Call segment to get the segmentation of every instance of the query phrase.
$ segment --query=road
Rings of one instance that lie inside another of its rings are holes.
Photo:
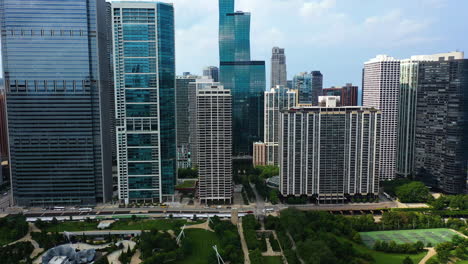
[[[3,195],[3,193],[0,193],[0,212],[5,212],[6,210],[10,205],[11,192],[10,191],[6,191],[7,195]]]

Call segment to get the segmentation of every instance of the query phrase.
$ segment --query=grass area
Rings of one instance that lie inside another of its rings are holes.
[[[176,186],[176,188],[195,188],[196,184],[196,181],[194,180],[187,180],[182,183]]]
[[[406,230],[383,231],[365,232],[361,232],[360,234],[363,241],[368,247],[372,247],[377,240],[389,242],[394,240],[397,244],[410,243],[414,243],[418,241],[422,241],[426,246],[429,242],[434,246],[447,241],[451,241],[452,237],[456,235],[456,233],[449,229],[439,228],[441,229],[428,229]]]
[[[185,232],[185,236],[193,241],[192,255],[186,256],[184,260],[177,262],[177,264],[206,264],[209,258],[213,251],[212,246],[216,244],[220,248],[220,242],[217,237],[215,233],[206,230],[198,229],[186,229]]]
[[[162,219],[152,220],[140,220],[134,221],[127,219],[123,220],[120,220],[112,224],[111,230],[149,230],[153,229],[162,230],[166,230],[175,229],[184,225],[184,224],[188,224],[186,220],[179,220]],[[86,231],[97,230],[98,222],[92,222],[67,221],[63,222],[60,222],[56,225],[51,225],[47,227],[47,232],[62,232],[67,231],[71,232],[82,231]],[[190,224],[202,223],[199,221],[195,222],[191,222]]]
[[[263,259],[264,259],[264,263],[267,264],[281,264],[283,263],[281,257],[275,256],[264,256]]]
[[[412,259],[413,263],[419,263],[419,262],[427,253],[428,252],[424,252],[417,254],[393,254],[375,251],[370,249],[365,246],[354,243],[353,244],[354,248],[358,251],[362,253],[366,253],[371,255],[374,259],[376,264],[389,264],[402,263],[404,259],[408,256]]]

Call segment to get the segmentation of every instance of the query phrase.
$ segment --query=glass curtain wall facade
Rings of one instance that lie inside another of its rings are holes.
[[[111,152],[109,135],[108,90],[109,62],[106,57],[106,7],[104,1],[92,0],[44,0],[34,1],[0,0],[0,17],[2,32],[2,52],[7,100],[10,158],[14,204],[25,206],[77,205],[94,205],[99,202],[109,202],[112,196]]]
[[[220,81],[226,89],[231,91],[233,103],[233,152],[234,156],[252,156],[252,143],[260,139],[263,134],[263,93],[266,87],[265,74],[265,61],[250,61],[250,13],[240,12],[234,12],[234,0],[219,0],[219,41],[220,63]]]
[[[117,142],[119,193],[119,199],[126,203],[133,201],[162,201],[164,196],[173,195],[176,177],[175,81],[174,22],[173,5],[150,1],[137,3],[121,1],[123,2],[112,2],[114,51],[114,68],[116,96]]]

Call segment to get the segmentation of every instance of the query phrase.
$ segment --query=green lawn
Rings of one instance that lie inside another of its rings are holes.
[[[175,229],[184,225],[185,224],[194,224],[199,223],[198,221],[189,223],[185,220],[173,220],[167,219],[147,220],[143,219],[135,221],[128,219],[123,219],[112,223],[111,230],[152,230],[150,229],[166,230]],[[75,221],[67,221],[63,222],[60,222],[56,225],[50,225],[47,229],[48,232],[62,232],[67,231],[71,232],[82,231],[86,231],[97,230],[98,222],[91,222],[91,223]]]
[[[192,254],[184,258],[184,260],[177,262],[177,264],[206,264],[209,257],[214,251],[212,247],[214,245],[220,247],[220,243],[215,233],[210,231],[199,229],[188,229],[184,232],[187,238],[191,238],[193,242]]]
[[[182,183],[176,186],[176,188],[195,188],[196,184],[196,181],[194,180],[187,180]]]
[[[264,255],[263,260],[264,258],[264,263],[267,264],[281,264],[283,263],[281,257],[275,256],[271,256],[265,257]]]
[[[405,230],[383,231],[365,232],[361,232],[360,234],[363,241],[368,247],[373,247],[374,243],[378,240],[387,242],[394,241],[398,244],[409,243],[414,243],[418,241],[422,241],[426,245],[430,242],[434,246],[443,242],[451,241],[452,237],[456,235],[456,233],[449,229],[439,228],[441,229],[427,229]]]
[[[428,252],[424,252],[417,254],[412,255],[410,254],[393,254],[375,251],[370,249],[365,246],[356,244],[357,243],[353,243],[354,248],[358,251],[362,253],[367,253],[371,255],[374,259],[376,264],[397,264],[402,263],[404,259],[408,256],[412,259],[413,263],[419,263],[419,262],[427,253]]]

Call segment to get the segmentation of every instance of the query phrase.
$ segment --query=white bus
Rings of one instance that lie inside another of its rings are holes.
[[[92,210],[92,208],[79,208],[79,211],[84,212],[91,212]]]
[[[56,206],[52,209],[55,211],[64,211],[65,209],[65,207],[62,207]]]

